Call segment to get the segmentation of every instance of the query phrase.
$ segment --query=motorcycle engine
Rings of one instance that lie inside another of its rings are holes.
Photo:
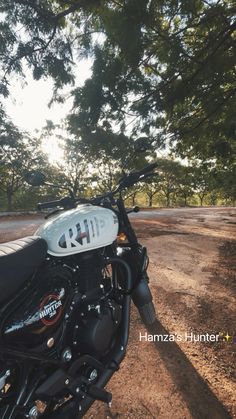
[[[114,301],[109,299],[99,303],[89,304],[79,311],[77,320],[74,328],[73,339],[73,344],[81,354],[89,354],[93,356],[99,356],[105,355],[111,349],[114,336],[121,320],[121,306]]]
[[[99,357],[105,355],[111,348],[118,328],[121,322],[122,314],[122,307],[114,296],[112,289],[112,274],[107,272],[104,268],[104,259],[100,252],[87,252],[79,257],[78,263],[79,269],[79,275],[78,282],[79,290],[82,294],[82,301],[75,312],[73,334],[72,338],[73,342],[73,346],[81,354],[89,354],[92,356]]]

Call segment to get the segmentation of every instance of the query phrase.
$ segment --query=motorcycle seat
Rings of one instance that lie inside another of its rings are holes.
[[[14,293],[30,278],[46,257],[47,249],[47,244],[45,240],[37,236],[28,236],[30,237],[25,237],[18,240],[0,244],[0,303],[14,296]]]

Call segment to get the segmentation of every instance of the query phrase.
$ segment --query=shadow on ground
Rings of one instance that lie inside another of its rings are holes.
[[[206,382],[197,371],[189,360],[179,347],[176,342],[154,342],[157,350],[164,362],[166,367],[170,374],[177,388],[181,393],[186,404],[191,414],[193,419],[228,419],[232,418],[223,405],[212,391]],[[149,333],[154,334],[168,335],[169,333],[158,320],[156,323],[149,328]]]

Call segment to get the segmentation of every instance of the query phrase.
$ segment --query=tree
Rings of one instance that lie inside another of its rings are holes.
[[[14,143],[22,138],[22,134],[19,129],[15,126],[11,120],[10,120],[1,104],[0,105],[0,157],[2,160],[3,147],[6,145],[10,145],[16,144]]]
[[[133,185],[135,186],[129,188],[125,194],[124,198],[126,202],[131,200],[131,205],[134,206],[136,205],[136,201],[137,195],[143,190],[142,185],[138,184]]]
[[[148,199],[148,206],[151,207],[152,207],[153,203],[153,199],[155,195],[159,192],[161,188],[160,179],[157,175],[154,180],[153,176],[152,178],[148,180],[148,179],[146,180],[143,189],[144,193],[147,195]]]
[[[168,207],[170,206],[175,194],[176,194],[179,189],[179,182],[181,170],[181,166],[180,163],[171,159],[159,159],[158,162],[160,177],[160,189],[161,191],[164,195],[166,199],[166,206]]]
[[[73,123],[82,129],[84,125],[92,129],[105,120],[120,122],[132,116],[136,124],[134,132],[157,130],[159,143],[168,140],[181,156],[204,158],[230,159],[234,151],[235,131],[235,74],[234,70],[235,60],[234,48],[236,23],[234,19],[235,9],[233,2],[220,0],[216,2],[200,1],[196,2],[183,0],[178,2],[172,1],[138,1],[131,0],[124,2],[104,2],[96,13],[98,27],[103,29],[106,34],[105,42],[93,48],[94,58],[93,73],[91,79],[87,80],[84,86],[74,90],[75,103]]]
[[[191,166],[181,166],[180,171],[179,185],[178,192],[179,196],[183,198],[184,200],[184,205],[187,206],[188,204],[188,198],[190,198],[194,193],[194,175],[193,170]]]
[[[75,196],[82,193],[86,188],[87,183],[89,178],[89,162],[81,152],[80,149],[81,140],[74,138],[68,138],[64,140],[63,150],[64,148],[64,162],[62,167],[62,171],[64,174],[64,184],[68,186],[73,192]]]
[[[38,168],[43,166],[45,162],[45,158],[40,151],[38,142],[34,139],[31,139],[18,132],[18,136],[14,139],[10,137],[9,143],[6,142],[0,146],[1,159],[0,182],[0,190],[7,196],[7,210],[11,212],[12,208],[14,194],[21,188],[24,183],[24,178],[25,172],[34,168]]]
[[[154,156],[151,143],[148,145],[148,139],[145,137],[140,137],[135,140],[131,137],[128,137],[123,134],[115,134],[107,127],[103,129],[99,127],[94,132],[91,140],[90,136],[90,142],[86,143],[86,137],[81,141],[82,147],[86,144],[86,148],[92,168],[93,175],[91,179],[95,185],[95,189],[97,193],[102,193],[113,190],[117,185],[120,179],[124,177],[128,173],[138,171],[146,166]],[[135,200],[138,194],[143,188],[142,181],[124,191],[124,199],[128,200],[130,197],[132,200],[132,205],[135,205]]]
[[[133,119],[132,125],[135,133],[144,132],[154,135],[160,144],[168,141],[182,155],[223,159],[227,160],[235,152],[234,143],[236,134],[235,77],[235,5],[233,0],[204,1],[182,0],[177,2],[173,0],[119,0],[45,0],[40,2],[29,0],[6,0],[0,4],[0,11],[5,15],[1,23],[1,92],[7,96],[10,73],[24,74],[24,64],[32,68],[35,79],[47,76],[55,79],[55,90],[73,82],[73,61],[79,56],[89,56],[94,60],[92,77],[81,87],[74,89],[74,111],[69,121],[70,129],[76,130],[88,138],[91,133],[106,121],[124,131]],[[103,37],[97,43],[93,33],[102,33]],[[59,94],[55,93],[56,100],[62,100]]]
[[[80,7],[83,2],[75,2],[72,6],[71,2],[64,2],[54,0],[50,1],[45,0],[40,2],[28,0],[8,0],[0,2],[0,13],[5,17],[1,21],[1,47],[0,51],[1,59],[1,73],[2,71],[0,90],[4,96],[8,96],[8,81],[12,71],[24,77],[24,63],[33,70],[33,76],[37,80],[44,76],[54,78],[56,87],[60,87],[67,83],[72,82],[71,65],[72,59],[71,42],[69,42],[65,29],[65,17]]]
[[[215,190],[217,186],[214,172],[214,168],[213,165],[207,162],[204,162],[197,165],[198,166],[193,166],[194,180],[194,186],[195,192],[199,198],[200,200],[200,204],[202,207],[204,200],[204,199],[207,195]]]
[[[217,190],[219,193],[221,197],[222,197],[235,206],[236,200],[236,166],[233,162],[231,165],[218,167],[217,168],[214,173],[214,178],[217,185]]]

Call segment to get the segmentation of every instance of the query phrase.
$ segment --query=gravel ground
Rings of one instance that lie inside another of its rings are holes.
[[[158,320],[152,333],[180,336],[182,340],[170,342],[156,342],[140,341],[140,334],[145,336],[145,330],[134,307],[132,314],[128,351],[119,371],[113,377],[107,387],[113,394],[113,403],[111,409],[96,401],[85,417],[86,419],[125,418],[139,419],[143,418],[178,419],[213,419],[236,418],[236,345],[231,337],[228,343],[224,337],[227,333],[231,336],[236,336],[235,300],[236,282],[236,208],[193,208],[189,209],[173,209],[141,212],[130,217],[142,243],[147,246],[150,258],[149,274]],[[0,241],[9,240],[33,233],[42,220],[36,217],[5,218],[0,220]],[[184,341],[185,334],[223,334],[218,342],[196,342]]]

